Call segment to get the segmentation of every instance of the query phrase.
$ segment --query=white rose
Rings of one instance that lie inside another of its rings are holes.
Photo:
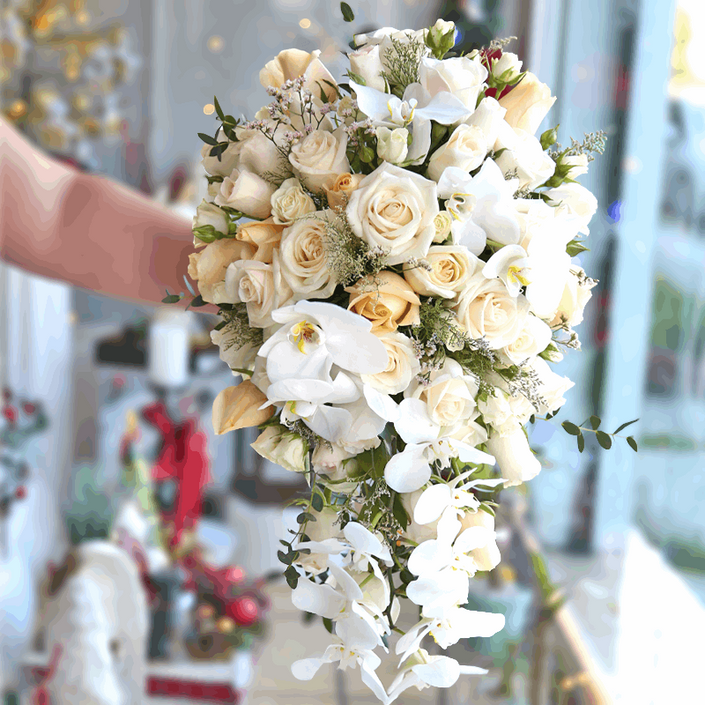
[[[598,203],[596,197],[585,187],[577,183],[573,183],[567,182],[556,188],[549,189],[545,193],[558,208],[558,210],[565,209],[569,214],[577,217],[580,222],[580,227],[579,232],[585,235],[589,235],[589,222],[597,211]]]
[[[537,374],[541,384],[540,393],[546,403],[539,407],[539,413],[545,414],[554,412],[561,408],[565,403],[564,394],[574,386],[574,382],[569,379],[554,372],[546,361],[540,358],[538,358],[532,362],[532,367]]]
[[[239,162],[241,148],[238,141],[229,144],[225,151],[220,156],[219,160],[217,156],[211,157],[209,152],[213,149],[213,145],[204,144],[201,150],[202,164],[206,173],[212,176],[228,176]],[[220,132],[220,140],[225,139]]]
[[[396,128],[392,130],[384,126],[376,127],[377,143],[377,153],[380,159],[393,164],[399,164],[405,161],[408,150],[408,143],[409,133],[406,128]]]
[[[466,511],[464,515],[460,518],[461,528],[461,532],[467,529],[475,527],[481,527],[486,529],[491,534],[491,538],[484,546],[474,549],[469,552],[469,556],[473,559],[479,571],[489,571],[495,568],[499,564],[501,557],[499,549],[496,542],[495,527],[495,521],[493,516],[482,510],[475,511]]]
[[[549,179],[555,173],[555,162],[541,147],[539,140],[530,133],[519,129],[507,129],[505,124],[495,144],[495,151],[502,149],[506,150],[496,159],[496,163],[504,173],[511,172],[517,170],[520,188],[534,189]]]
[[[236,369],[252,369],[254,366],[259,346],[251,343],[246,343],[240,346],[240,341],[231,325],[227,325],[219,330],[214,330],[210,332],[211,341],[218,346],[220,359],[228,365],[233,371],[233,376],[239,376],[243,373],[235,372]]]
[[[276,188],[257,175],[251,172],[234,170],[231,175],[223,180],[215,203],[220,206],[225,206],[235,209],[252,218],[263,219],[267,218],[271,212],[271,198]]]
[[[392,395],[404,392],[410,385],[415,376],[420,372],[420,364],[414,352],[411,340],[406,336],[398,332],[393,332],[379,336],[380,341],[384,344],[388,355],[388,365],[382,372],[370,375],[361,375],[363,382],[368,384],[382,393]]]
[[[474,447],[486,442],[488,436],[486,428],[478,422],[480,415],[479,411],[475,411],[469,418],[465,419],[460,423],[449,433],[449,437],[467,444]]]
[[[496,279],[489,280],[477,274],[471,281],[467,288],[460,294],[456,309],[458,320],[472,338],[486,338],[491,349],[499,349],[514,342],[523,328],[529,309],[528,303],[523,295],[512,297],[502,282]]]
[[[475,126],[481,129],[484,135],[489,147],[493,146],[497,139],[503,126],[505,126],[504,116],[506,112],[494,98],[488,97],[484,97],[481,101],[476,110],[467,118],[463,122],[470,126]]]
[[[227,234],[230,220],[227,214],[217,206],[208,202],[204,199],[197,208],[196,216],[193,219],[193,229],[209,225],[213,227],[217,231],[223,234]]]
[[[281,273],[278,251],[274,250],[272,264],[251,260],[245,260],[232,263],[226,271],[225,288],[231,303],[242,302],[246,304],[250,324],[254,327],[263,328],[273,325],[274,321],[271,316],[272,311],[280,307],[290,300],[292,293]]]
[[[550,327],[543,321],[535,316],[529,315],[526,319],[524,326],[519,335],[510,345],[504,347],[502,351],[510,363],[518,365],[528,359],[535,357],[545,350],[551,342],[552,334]]]
[[[293,177],[284,181],[278,189],[271,195],[271,205],[274,222],[278,224],[290,225],[296,220],[307,214],[312,213],[316,211],[316,206],[312,199],[303,189],[298,180]]]
[[[505,119],[512,127],[520,129],[534,135],[556,99],[551,96],[550,88],[545,84],[541,83],[533,73],[527,72],[521,82],[498,101],[507,111]]]
[[[479,399],[477,403],[478,408],[482,415],[484,422],[492,426],[494,430],[500,434],[505,433],[510,433],[516,428],[517,422],[514,416],[509,394],[499,387],[494,387],[494,395],[488,395],[486,399]]]
[[[317,99],[322,89],[329,102],[337,99],[336,81],[319,58],[321,51],[319,50],[309,53],[299,49],[293,48],[281,51],[274,59],[270,60],[260,72],[259,77],[262,86],[279,88],[287,81],[303,76],[305,80],[304,87],[312,91]]]
[[[421,266],[404,265],[404,277],[418,294],[434,297],[438,296],[449,299],[456,298],[461,291],[467,286],[472,276],[477,273],[482,265],[482,261],[461,245],[433,245],[429,250],[425,260],[431,268],[431,272]]]
[[[505,487],[515,486],[533,478],[540,472],[541,468],[540,462],[532,452],[529,445],[528,440],[523,429],[517,424],[515,430],[507,435],[491,435],[487,443],[487,452],[494,456],[499,467],[501,477],[506,480]]]
[[[570,168],[567,174],[567,178],[575,180],[580,176],[586,174],[588,171],[588,154],[580,154],[578,155],[563,156],[561,160],[562,165],[571,167]]]
[[[372,247],[379,247],[388,253],[389,265],[399,264],[413,257],[424,257],[436,233],[434,218],[439,213],[436,183],[419,175],[385,162],[361,181],[358,188],[351,195],[346,211],[352,231]]]
[[[312,298],[329,298],[337,285],[328,266],[324,242],[326,235],[326,224],[320,217],[308,217],[297,221],[283,231],[280,249],[280,258],[282,273],[295,295],[295,299]]]
[[[294,145],[289,156],[292,167],[299,178],[313,191],[319,191],[326,188],[331,189],[338,175],[351,171],[346,155],[347,135],[341,128],[332,133],[321,130],[315,130]]]
[[[439,212],[434,219],[435,234],[433,238],[433,242],[442,243],[446,240],[451,233],[451,227],[453,223],[453,219],[450,213],[444,210]]]
[[[466,56],[440,60],[426,58],[422,59],[419,69],[419,82],[433,97],[440,92],[449,92],[456,96],[468,108],[474,112],[477,103],[477,99],[488,76],[487,68],[482,64],[479,55],[473,59]]]
[[[492,63],[492,73],[495,78],[503,77],[504,82],[510,83],[521,72],[522,62],[515,53],[507,52],[502,52],[501,57]]]
[[[434,152],[430,160],[427,172],[427,176],[437,182],[447,167],[457,167],[466,172],[470,172],[481,165],[491,145],[487,140],[484,131],[479,126],[462,124],[454,130],[449,140]]]
[[[251,446],[259,455],[291,472],[305,473],[308,469],[308,443],[297,434],[287,431],[283,426],[268,426],[251,445]]]
[[[455,30],[455,23],[452,21],[448,21],[440,18],[436,20],[433,28],[437,33],[443,35]]]
[[[344,467],[344,461],[354,457],[352,453],[347,452],[340,444],[336,443],[327,444],[323,442],[317,446],[312,455],[312,464],[313,470],[317,473],[326,475],[329,479],[334,480],[344,479],[346,475]]]
[[[582,322],[584,309],[592,295],[591,290],[596,284],[596,280],[586,279],[583,268],[573,266],[569,272],[565,287],[557,310],[550,324],[553,329],[565,325],[572,328]]]
[[[259,175],[272,170],[282,159],[278,146],[258,129],[252,129],[236,128],[237,142],[231,142],[219,159],[208,155],[213,147],[205,144],[201,151],[202,163],[206,172],[211,175],[229,176],[234,169],[249,171]],[[226,139],[221,130],[218,139],[222,140]],[[273,130],[275,124],[268,120]]]
[[[453,426],[459,422],[470,417],[475,409],[475,396],[478,390],[477,380],[472,376],[466,375],[458,362],[448,358],[441,369],[433,371],[428,385],[416,381],[405,393],[406,397],[419,399],[425,402],[428,414],[431,420],[440,426],[445,427]]]
[[[384,92],[386,87],[384,78],[381,75],[385,68],[380,57],[380,44],[375,44],[366,46],[351,52],[348,56],[350,63],[352,72],[363,78],[367,86]]]
[[[391,39],[393,39],[399,42],[423,41],[425,30],[401,30],[391,27],[384,27],[368,34],[362,33],[354,35],[355,47],[381,45],[382,57],[384,54],[384,49],[392,45]]]

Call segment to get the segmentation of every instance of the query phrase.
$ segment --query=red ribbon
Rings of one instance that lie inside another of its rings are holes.
[[[182,531],[193,528],[201,514],[201,505],[204,486],[210,481],[209,465],[207,451],[207,438],[204,433],[198,430],[194,420],[188,419],[180,423],[175,423],[169,418],[165,405],[161,402],[157,402],[143,410],[143,418],[162,434],[162,447],[152,471],[152,477],[157,482],[172,478],[177,482],[178,490],[174,508],[164,513],[162,518],[173,523],[174,533],[171,539],[171,544],[176,545],[180,542]]]
[[[51,705],[49,694],[46,687],[49,681],[55,673],[63,648],[59,645],[55,645],[53,650],[51,659],[48,668],[42,672],[39,683],[36,685],[32,695],[32,705]]]

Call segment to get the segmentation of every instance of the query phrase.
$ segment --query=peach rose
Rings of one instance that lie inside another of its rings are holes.
[[[338,176],[330,189],[326,189],[326,193],[328,202],[330,208],[345,207],[351,194],[356,190],[360,183],[364,178],[364,174],[357,174],[343,173]]]
[[[204,300],[213,303],[226,302],[223,288],[227,267],[235,261],[251,259],[254,254],[254,248],[249,244],[235,239],[227,238],[214,241],[195,253],[189,255],[188,276],[198,283],[199,292]]]
[[[251,259],[270,264],[273,258],[273,250],[279,247],[281,241],[282,233],[285,227],[274,222],[273,218],[269,218],[260,222],[250,222],[242,224],[238,227],[236,234],[236,239],[252,246],[254,251],[252,256],[244,259]]]
[[[275,406],[270,406],[264,409],[260,408],[268,399],[251,381],[247,380],[236,386],[226,388],[218,394],[213,404],[212,415],[213,426],[216,434],[221,435],[235,429],[257,426],[268,420],[274,414]]]
[[[550,88],[545,84],[541,83],[533,73],[527,72],[521,82],[516,86],[499,101],[500,105],[507,110],[504,120],[514,128],[520,129],[534,135],[556,99],[551,96]]]
[[[320,60],[320,50],[309,53],[299,49],[292,48],[281,51],[274,59],[270,60],[260,72],[259,77],[261,85],[266,88],[270,86],[277,88],[281,87],[283,83],[301,76],[305,77],[305,87],[311,90],[317,98],[322,89],[329,102],[337,99],[336,83],[334,78]]]
[[[384,271],[364,278],[344,290],[350,294],[348,309],[372,321],[372,332],[378,335],[395,331],[400,326],[419,324],[420,300],[409,284],[401,276],[389,271]]]

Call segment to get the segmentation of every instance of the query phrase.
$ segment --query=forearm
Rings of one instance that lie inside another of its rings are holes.
[[[142,196],[106,179],[77,173],[43,156],[0,121],[0,256],[6,261],[38,274],[58,279],[108,295],[157,302],[164,298],[164,290],[181,291],[188,264],[188,254],[193,250],[190,224],[184,219],[155,204]]]

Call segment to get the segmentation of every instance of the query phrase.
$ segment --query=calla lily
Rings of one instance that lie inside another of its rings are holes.
[[[519,243],[520,230],[513,203],[513,196],[517,189],[517,181],[513,179],[505,180],[501,170],[492,159],[487,159],[475,177],[471,177],[461,169],[454,167],[447,167],[438,182],[438,192],[439,198],[446,200],[446,209],[455,217],[451,232],[455,243],[465,245],[473,254],[478,255],[484,250],[487,238],[506,245]]]
[[[483,675],[487,673],[485,669],[469,666],[462,666],[456,660],[449,657],[437,655],[431,656],[425,649],[419,649],[415,654],[411,656],[390,687],[387,703],[392,703],[404,691],[411,687],[415,687],[420,690],[430,687],[448,688],[454,685],[461,675]]]
[[[431,145],[431,121],[446,125],[450,125],[468,116],[472,112],[456,97],[448,91],[442,91],[433,96],[418,83],[410,84],[406,89],[402,98],[365,86],[351,82],[351,86],[356,94],[359,109],[372,120],[375,126],[383,126],[391,128],[403,127],[409,130],[412,136],[412,142],[407,152],[406,164],[419,164],[423,162]]]
[[[443,435],[443,428],[431,420],[424,401],[412,398],[403,400],[399,405],[399,413],[394,427],[407,445],[404,450],[391,458],[385,468],[385,480],[392,489],[398,492],[408,493],[419,489],[427,483],[431,476],[431,462],[437,457],[436,446],[443,446],[443,456],[447,457],[449,448],[453,457],[458,457],[462,462],[477,464],[494,464],[493,457],[465,443]]]

